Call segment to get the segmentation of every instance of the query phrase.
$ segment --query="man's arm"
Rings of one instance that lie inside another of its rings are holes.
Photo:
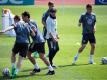
[[[12,25],[7,28],[1,31],[0,32],[0,33],[4,33],[13,29],[14,29],[15,25]]]
[[[35,34],[35,30],[32,26],[31,31],[31,35],[33,36],[37,35]]]
[[[81,27],[81,25],[83,21],[83,16],[82,14],[79,20],[78,26]]]
[[[45,21],[46,17],[46,14],[44,13],[42,17],[42,23],[45,28],[46,25]]]
[[[42,23],[45,28],[46,25],[44,21],[43,19],[42,22]]]
[[[94,26],[93,32],[95,33],[96,31],[96,23]]]
[[[93,31],[95,34],[96,30],[96,17],[95,15],[94,26],[94,31]]]

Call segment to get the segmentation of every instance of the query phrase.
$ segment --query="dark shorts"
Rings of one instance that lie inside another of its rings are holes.
[[[33,52],[32,53],[37,51],[39,53],[45,53],[45,47],[44,43],[31,43],[30,47],[29,48],[29,52]]]
[[[18,54],[18,52],[21,57],[26,57],[26,56],[28,49],[28,43],[15,43],[13,47],[12,51],[14,54]]]
[[[82,40],[82,44],[87,44],[89,40],[90,43],[96,43],[96,39],[94,33],[89,33],[91,34],[83,34]]]

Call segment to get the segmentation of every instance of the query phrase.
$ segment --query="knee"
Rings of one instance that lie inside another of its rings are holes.
[[[14,53],[12,53],[11,57],[16,57],[16,54]]]
[[[91,48],[94,49],[95,49],[95,45],[91,45]]]
[[[40,59],[44,60],[43,59],[45,58],[44,54],[40,54]]]
[[[79,48],[79,52],[82,52],[86,46],[84,46],[86,45],[82,46]]]
[[[28,51],[27,56],[29,60],[31,57],[31,55]]]

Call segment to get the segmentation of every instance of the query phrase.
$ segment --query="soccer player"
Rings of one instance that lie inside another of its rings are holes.
[[[33,41],[30,46],[29,49],[27,56],[28,58],[34,66],[34,68],[32,72],[30,73],[33,74],[41,71],[40,70],[40,69],[35,59],[33,59],[35,58],[30,55],[34,52],[38,52],[40,57],[44,63],[48,66],[49,70],[47,74],[47,75],[51,75],[55,74],[54,70],[48,61],[45,56],[45,50],[44,43],[45,41],[42,34],[39,30],[37,25],[36,22],[30,20],[30,16],[29,12],[26,12],[26,11],[22,13],[23,19],[26,23],[28,23],[35,33],[36,35],[35,36],[31,36]]]
[[[53,9],[50,9],[50,14],[47,19],[46,21],[46,25],[47,33],[46,38],[48,43],[49,51],[49,59],[51,66],[55,67],[55,68],[57,67],[53,65],[53,59],[58,51],[59,51],[58,39],[59,39],[57,31],[57,23],[56,14],[57,10],[55,8],[51,8]]]
[[[94,57],[95,46],[96,42],[95,34],[96,28],[95,24],[96,22],[96,16],[92,11],[92,5],[88,4],[86,5],[86,9],[87,11],[86,12],[82,14],[79,20],[79,25],[80,27],[82,23],[82,30],[83,28],[82,33],[83,37],[82,38],[82,42],[81,46],[78,51],[74,58],[73,63],[74,64],[75,64],[80,54],[84,49],[86,46],[89,40],[91,47],[89,59],[89,64],[95,64],[94,61],[93,57]]]
[[[48,17],[50,13],[50,9],[54,7],[54,3],[52,2],[48,2],[48,5],[49,9],[43,14],[42,19],[42,23],[44,27],[43,28],[43,36],[46,41],[46,36],[47,32],[46,27],[46,23],[47,17]]]
[[[29,29],[31,28],[25,27],[25,26],[24,22],[22,22],[20,21],[20,17],[16,15],[14,18],[14,20],[15,24],[11,24],[13,25],[11,27],[4,30],[3,32],[4,32],[14,29],[16,33],[16,40],[12,50],[11,60],[12,66],[12,78],[16,77],[17,73],[18,75],[19,70],[21,67],[22,61],[26,56],[28,49],[29,38],[30,32],[34,37],[35,35],[33,31],[34,30]],[[19,57],[18,60],[17,65],[15,65],[16,61],[16,54],[19,53]]]

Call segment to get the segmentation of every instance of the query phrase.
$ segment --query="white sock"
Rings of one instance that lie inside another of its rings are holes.
[[[37,63],[34,65],[34,66],[35,69],[39,69],[39,67]]]
[[[78,52],[75,56],[75,57],[79,57],[80,52],[79,54]]]
[[[15,63],[12,63],[12,68],[15,68]]]
[[[16,68],[16,74],[20,71],[18,70],[20,69]]]
[[[93,58],[94,55],[90,54],[89,59],[89,60],[93,62],[94,61]]]
[[[73,63],[75,63],[76,62],[78,58],[80,53],[77,53],[74,58]]]
[[[54,70],[52,66],[51,65],[47,67],[50,69],[48,70],[53,71]]]

